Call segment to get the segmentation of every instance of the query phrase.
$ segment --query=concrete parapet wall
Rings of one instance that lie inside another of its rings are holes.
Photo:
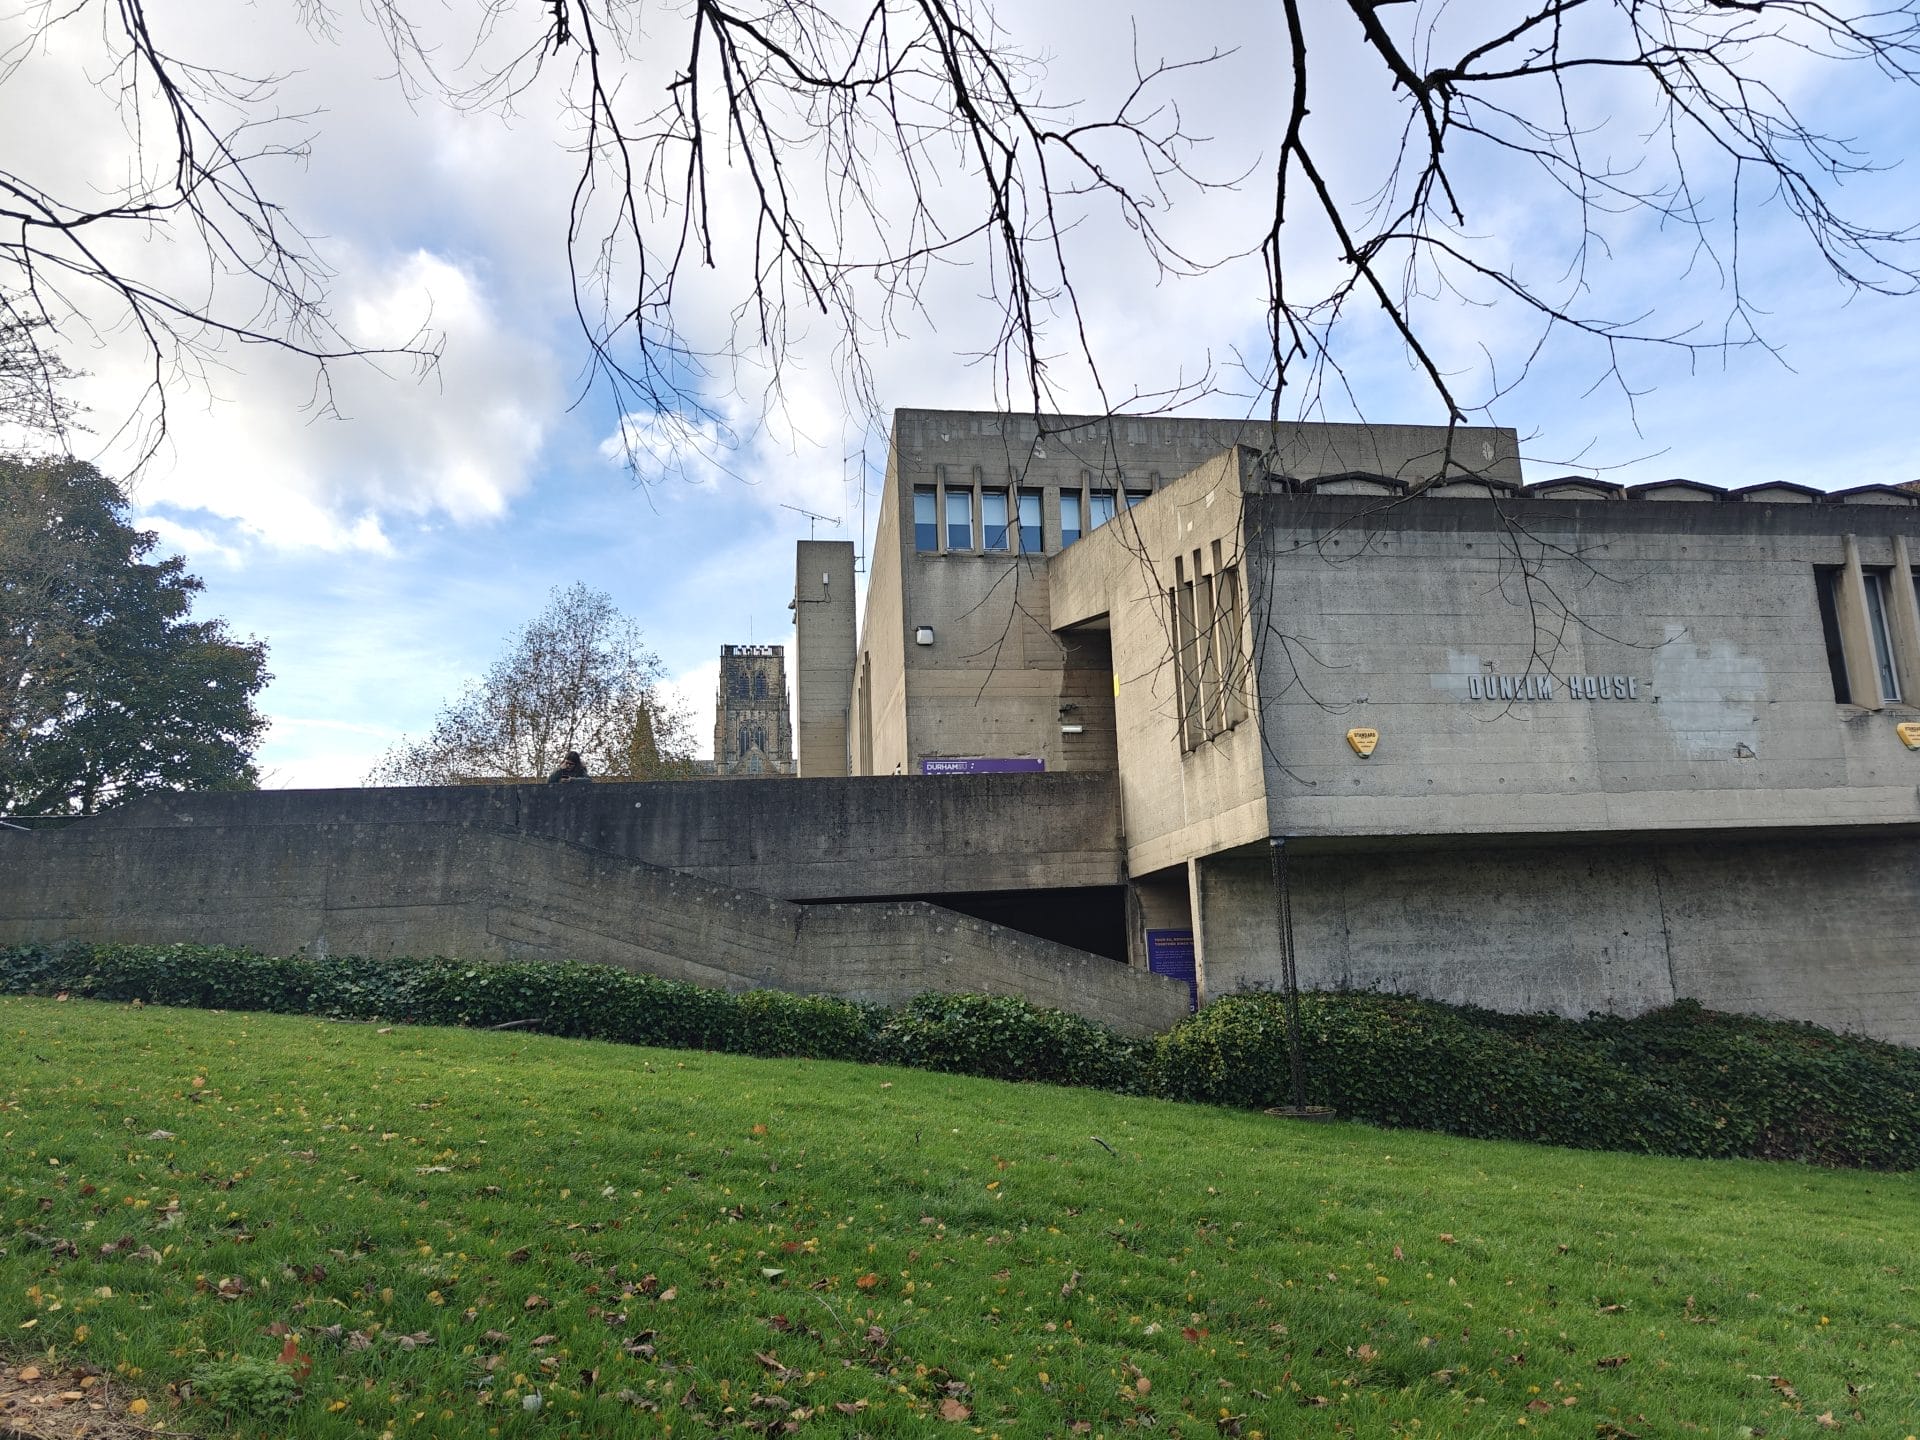
[[[53,832],[0,836],[0,943],[81,939],[95,942],[232,944],[274,953],[325,952],[386,956],[444,954],[476,959],[575,959],[732,990],[760,987],[894,1004],[928,991],[1004,993],[1079,1013],[1132,1034],[1165,1029],[1186,1013],[1184,985],[920,901],[802,906],[564,841],[462,825],[347,822],[272,825],[211,823],[204,811],[192,823],[89,825]]]
[[[597,784],[466,786],[156,795],[78,826],[86,832],[161,827],[301,827],[354,824],[469,827],[557,839],[783,899],[807,900],[1115,885],[1123,882],[1116,778],[1111,773],[729,780]]]

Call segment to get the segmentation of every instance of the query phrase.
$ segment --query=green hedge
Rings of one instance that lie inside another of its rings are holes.
[[[1716,1014],[1688,1001],[1636,1018],[1596,1017],[1580,1023],[1548,1016],[1516,1017],[1400,996],[1314,993],[1300,1000],[1307,1099],[1353,1119],[1470,1136],[1699,1157],[1751,1157],[1881,1169],[1911,1169],[1920,1164],[1920,1052],[1795,1024]],[[1283,1003],[1277,995],[1226,996],[1158,1040],[1152,1090],[1169,1098],[1262,1108],[1290,1101]]]
[[[1281,999],[1268,993],[1225,997],[1151,1043],[1131,1040],[1085,1019],[1003,996],[925,995],[898,1009],[760,990],[738,995],[596,965],[270,956],[227,947],[58,944],[0,949],[0,993],[69,994],[106,1000],[481,1027],[517,1023],[553,1035],[754,1055],[872,1061],[1007,1080],[1036,1081],[1243,1107],[1273,1107],[1291,1099]],[[1519,1017],[1397,996],[1340,993],[1302,997],[1307,1099],[1356,1120],[1470,1136],[1701,1157],[1742,1156],[1883,1169],[1920,1167],[1920,1052],[1794,1024],[1715,1014],[1689,1002],[1634,1019]]]

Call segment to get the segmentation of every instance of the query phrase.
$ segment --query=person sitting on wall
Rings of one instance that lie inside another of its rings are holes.
[[[588,771],[578,751],[568,750],[563,762],[549,777],[548,784],[560,784],[572,781],[585,781],[589,779]]]

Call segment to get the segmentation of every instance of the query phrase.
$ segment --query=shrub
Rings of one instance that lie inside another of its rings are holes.
[[[1306,1098],[1353,1119],[1462,1135],[1699,1157],[1747,1156],[1896,1170],[1920,1166],[1920,1053],[1798,1024],[1716,1014],[1688,1001],[1638,1018],[1596,1017],[1580,1023],[1549,1016],[1517,1017],[1401,996],[1317,993],[1300,1000]],[[1173,1098],[1260,1108],[1290,1100],[1283,1003],[1278,995],[1252,994],[1222,998],[1158,1040],[1153,1059],[1155,1092]]]
[[[844,1000],[762,991],[734,994],[603,966],[545,962],[471,963],[442,958],[272,957],[228,947],[64,944],[0,949],[0,993],[72,994],[100,999],[463,1026],[529,1025],[547,1034],[774,1057],[880,1061],[940,1071],[1264,1109],[1291,1099],[1282,1000],[1263,993],[1223,998],[1151,1043],[1131,1040],[1091,1021],[1005,996],[925,995],[894,1011]],[[1920,1168],[1920,1052],[1804,1026],[1712,1013],[1688,1001],[1635,1019],[1504,1015],[1401,996],[1337,993],[1301,997],[1306,1098],[1356,1120],[1470,1136],[1702,1157],[1741,1156],[1887,1169]]]
[[[875,1058],[905,1066],[1008,1080],[1023,1080],[1137,1093],[1145,1087],[1143,1047],[1084,1017],[1042,1008],[1011,996],[927,994],[919,997],[891,1015],[878,1035]]]

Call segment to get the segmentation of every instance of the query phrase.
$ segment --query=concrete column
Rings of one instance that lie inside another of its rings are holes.
[[[1906,705],[1920,707],[1920,596],[1916,595],[1912,557],[1906,536],[1896,535],[1893,540],[1893,570],[1888,597],[1888,615],[1895,655],[1896,670]]]
[[[856,647],[853,545],[851,541],[798,541],[794,603],[796,642],[795,672],[798,773],[804,777],[848,775],[849,771],[849,718],[852,701]]]
[[[1845,563],[1834,595],[1836,614],[1848,676],[1851,703],[1876,711],[1884,708],[1866,601],[1864,576],[1855,535],[1845,536]]]

